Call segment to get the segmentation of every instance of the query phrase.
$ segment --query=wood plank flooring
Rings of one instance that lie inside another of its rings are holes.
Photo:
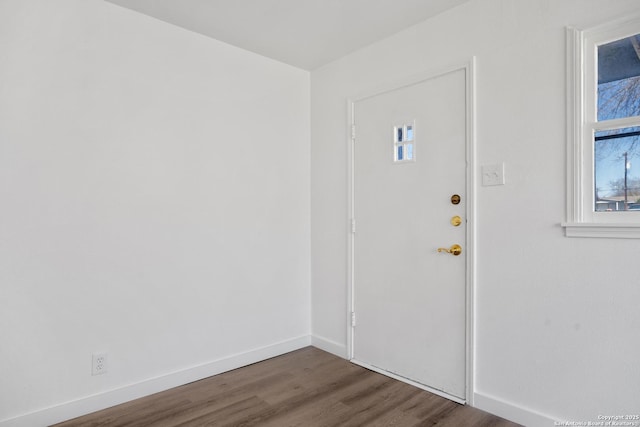
[[[472,426],[511,427],[516,424],[471,407],[461,405],[409,385],[368,370],[313,347],[307,347],[281,356],[120,405],[58,424],[55,427],[122,426],[152,426],[165,427],[188,426],[256,426],[278,427],[355,426],[449,426],[453,427]]]

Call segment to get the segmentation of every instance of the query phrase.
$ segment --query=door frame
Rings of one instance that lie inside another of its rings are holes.
[[[445,393],[386,372],[379,371],[387,375],[455,401],[473,406],[475,343],[474,331],[476,266],[475,245],[475,230],[476,208],[475,197],[477,181],[476,176],[475,89],[475,56],[468,61],[436,69],[430,70],[371,88],[369,90],[347,99],[348,128],[347,133],[348,161],[348,239],[347,252],[348,256],[347,269],[348,281],[347,304],[347,351],[350,362],[354,360],[354,341],[353,324],[355,279],[354,274],[354,241],[355,237],[354,220],[354,211],[355,201],[354,194],[355,176],[354,133],[355,104],[362,100],[438,77],[455,71],[464,70],[465,74],[466,118],[466,217],[467,221],[466,232],[466,311],[466,326],[465,401],[460,401]]]

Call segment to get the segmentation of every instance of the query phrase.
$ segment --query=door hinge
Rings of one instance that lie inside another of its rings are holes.
[[[356,233],[356,221],[355,219],[351,219],[351,233],[354,234]]]
[[[351,312],[351,326],[354,327],[356,326],[356,317],[355,312]]]
[[[356,127],[357,126],[353,125],[351,127],[351,138],[354,142],[356,138]]]

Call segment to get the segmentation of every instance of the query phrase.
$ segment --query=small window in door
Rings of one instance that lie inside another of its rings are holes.
[[[414,146],[415,142],[414,138],[415,132],[415,126],[414,122],[394,126],[393,130],[394,140],[394,162],[398,163],[415,161],[415,151]]]

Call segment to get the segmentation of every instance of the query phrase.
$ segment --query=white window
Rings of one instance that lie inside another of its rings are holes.
[[[588,30],[568,29],[567,34],[567,50],[569,54],[567,63],[568,153],[568,186],[567,221],[563,223],[568,237],[599,237],[640,238],[640,16]]]
[[[409,121],[411,122],[401,124],[393,127],[394,155],[394,162],[398,163],[401,162],[410,162],[415,161],[415,149],[414,151],[415,143],[415,121]]]

